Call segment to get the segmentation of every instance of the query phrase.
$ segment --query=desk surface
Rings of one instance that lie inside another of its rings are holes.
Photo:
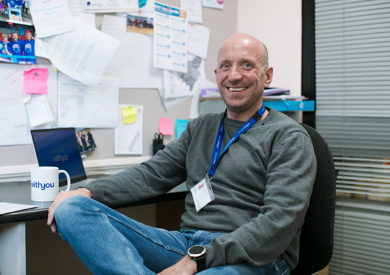
[[[3,215],[0,215],[0,224],[20,222],[42,219],[46,219],[48,214],[48,209],[52,202],[37,202],[31,201],[31,190],[29,181],[25,181],[23,182],[6,182],[0,183],[0,197],[3,202],[31,205],[36,205],[39,207],[35,208],[11,213]],[[175,192],[171,192],[158,197],[134,203],[122,205],[109,206],[115,208],[119,208],[135,206],[177,200],[185,198],[187,191],[179,191]],[[71,190],[75,189],[79,184],[72,184]]]

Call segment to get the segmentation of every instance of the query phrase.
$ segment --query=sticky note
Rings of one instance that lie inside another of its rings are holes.
[[[188,122],[188,120],[176,119],[176,139],[178,139],[179,138],[181,133],[185,130],[186,125]]]
[[[128,124],[135,123],[137,119],[137,114],[135,108],[135,106],[127,106],[123,108],[122,107],[123,123],[124,125]]]
[[[160,118],[159,123],[159,132],[164,135],[173,135],[173,128],[172,119],[168,118]]]
[[[34,68],[29,70],[25,70],[23,74],[23,89],[25,93],[32,94],[47,94],[48,69],[46,68]]]
[[[46,95],[32,95],[30,101],[25,104],[28,119],[31,127],[35,127],[39,125],[53,121],[55,119],[51,111],[48,100]]]

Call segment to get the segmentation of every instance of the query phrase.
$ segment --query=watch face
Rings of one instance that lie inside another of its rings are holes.
[[[189,252],[192,254],[199,254],[203,252],[205,248],[202,246],[195,246],[191,247]]]
[[[188,252],[190,256],[190,257],[194,257],[196,258],[201,256],[205,254],[206,254],[206,248],[200,245],[194,245],[196,246],[192,246],[188,251]]]

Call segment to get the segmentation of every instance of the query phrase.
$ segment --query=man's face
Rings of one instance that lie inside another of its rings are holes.
[[[218,54],[218,67],[215,71],[217,84],[222,98],[227,106],[228,112],[238,114],[250,112],[255,113],[261,106],[264,88],[270,85],[272,78],[272,67],[265,70],[264,65],[266,62],[266,58],[264,46],[258,41],[241,37],[237,39],[228,39],[221,48]]]
[[[27,40],[30,41],[31,39],[31,33],[26,33],[25,35]]]
[[[18,34],[14,33],[13,35],[12,33],[12,38],[15,43],[18,39]]]

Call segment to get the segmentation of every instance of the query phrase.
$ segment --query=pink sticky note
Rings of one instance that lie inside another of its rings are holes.
[[[46,68],[32,68],[34,69],[26,70],[24,71],[23,80],[23,89],[25,93],[32,94],[47,94],[47,89],[48,69]]]
[[[168,118],[160,118],[159,125],[159,130],[161,134],[166,135],[173,135],[173,128],[172,119]]]

